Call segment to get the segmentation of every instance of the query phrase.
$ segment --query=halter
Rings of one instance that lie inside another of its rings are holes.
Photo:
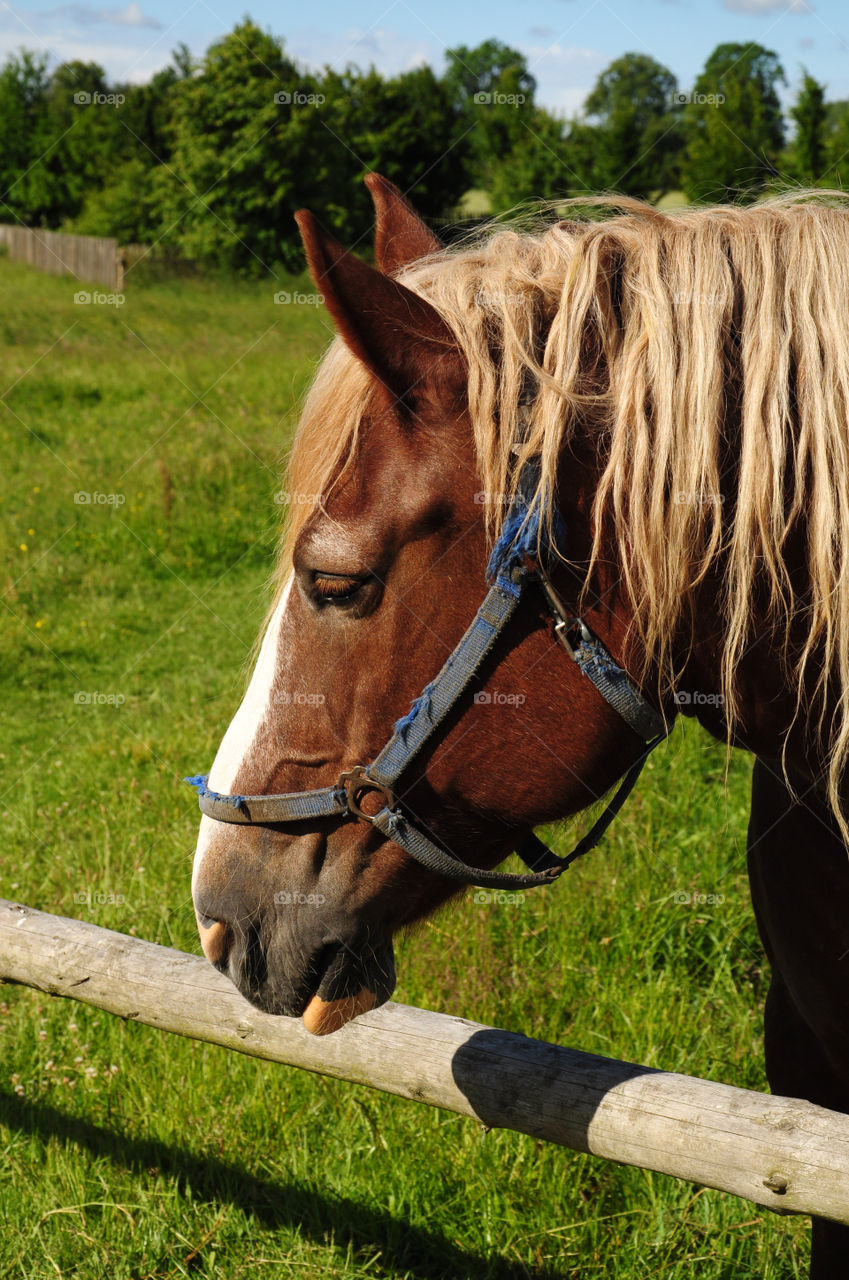
[[[207,788],[208,774],[184,779],[197,789],[200,812],[221,822],[256,825],[283,824],[331,817],[366,822],[429,870],[463,884],[489,888],[523,889],[554,882],[569,865],[596,845],[628,797],[650,753],[667,737],[671,724],[648,703],[637,686],[580,618],[568,614],[552,585],[545,564],[550,548],[541,523],[539,504],[529,503],[526,489],[538,470],[532,465],[523,474],[486,570],[491,584],[476,616],[442,668],[412,705],[409,713],[394,725],[392,736],[371,764],[343,772],[334,786],[300,792],[254,795],[224,795]],[[557,639],[582,672],[646,745],[598,819],[568,855],[559,858],[530,832],[515,850],[530,869],[527,874],[493,872],[467,864],[431,840],[404,811],[394,789],[415,756],[441,726],[506,627],[531,583],[539,583],[554,617]],[[378,793],[383,803],[374,816],[362,810],[362,800],[370,792]]]

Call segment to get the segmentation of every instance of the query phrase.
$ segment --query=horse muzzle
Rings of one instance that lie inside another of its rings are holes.
[[[276,914],[264,917],[228,917],[217,904],[196,904],[197,925],[204,954],[211,964],[229,977],[247,1000],[262,1011],[276,1015],[302,1016],[306,1029],[317,1036],[332,1033],[360,1014],[385,1002],[391,995],[395,985],[394,955],[391,940],[366,943],[358,937],[347,939],[317,917],[294,930]]]

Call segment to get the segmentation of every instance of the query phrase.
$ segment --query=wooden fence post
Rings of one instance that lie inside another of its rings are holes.
[[[719,1188],[780,1212],[803,1212],[849,1224],[849,1117],[806,1103],[600,1057],[429,1011],[391,1004],[362,1016],[331,1037],[314,1038],[298,1020],[264,1014],[245,1001],[230,982],[201,958],[75,920],[49,915],[0,898],[0,978],[78,1000],[123,1017],[248,1054],[348,1080],[472,1117],[490,1127],[506,1127],[577,1150]]]

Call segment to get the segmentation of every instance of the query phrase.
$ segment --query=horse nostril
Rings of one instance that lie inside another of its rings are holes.
[[[226,957],[232,938],[231,930],[226,922],[197,914],[196,917],[202,948],[207,959],[214,965],[220,965]]]

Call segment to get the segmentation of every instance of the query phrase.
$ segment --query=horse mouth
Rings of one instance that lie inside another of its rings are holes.
[[[394,952],[391,940],[383,944],[365,947],[356,952],[339,940],[330,954],[314,993],[307,1002],[301,1016],[305,1028],[313,1035],[332,1034],[354,1018],[386,1002],[392,994],[395,984]]]
[[[394,952],[391,941],[355,949],[337,939],[326,943],[314,957],[306,971],[294,980],[287,970],[285,955],[267,951],[249,936],[244,939],[238,955],[231,954],[214,965],[231,979],[245,998],[258,1009],[277,1016],[300,1017],[310,1034],[326,1035],[338,1030],[355,1017],[386,1002],[395,988]]]

